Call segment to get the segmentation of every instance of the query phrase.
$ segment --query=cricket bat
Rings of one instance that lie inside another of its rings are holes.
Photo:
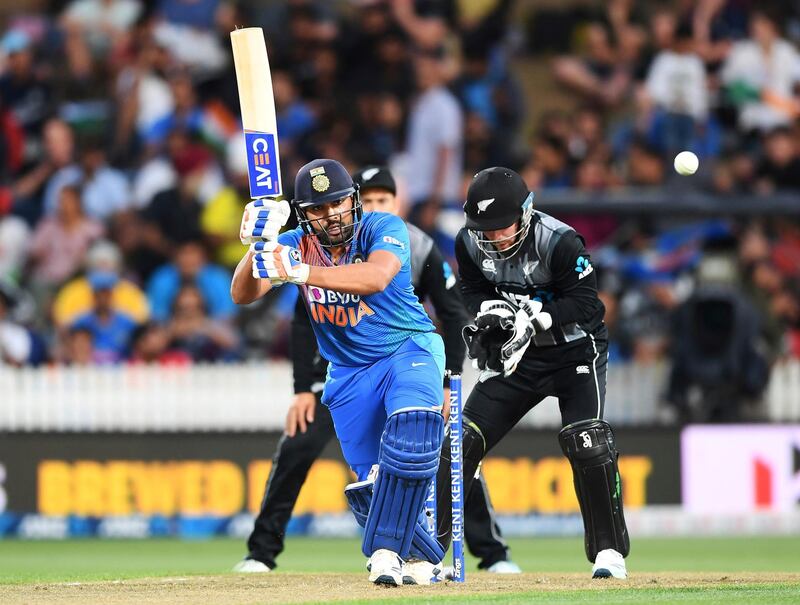
[[[230,35],[237,81],[247,156],[249,184],[252,199],[282,196],[278,140],[275,107],[269,62],[262,28],[253,27],[234,30]]]

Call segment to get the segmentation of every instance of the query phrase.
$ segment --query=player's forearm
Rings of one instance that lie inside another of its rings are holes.
[[[253,252],[248,250],[237,266],[235,270],[231,285],[231,298],[237,304],[248,304],[258,299],[271,289],[271,285],[269,280],[255,278],[252,274],[252,260]]]
[[[383,291],[389,284],[394,276],[389,269],[376,263],[367,262],[331,267],[325,267],[311,266],[306,284],[345,293],[360,295],[368,295]]]

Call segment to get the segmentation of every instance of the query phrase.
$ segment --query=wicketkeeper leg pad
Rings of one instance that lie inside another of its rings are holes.
[[[378,471],[373,490],[373,496],[366,523],[362,551],[367,558],[378,549],[387,549],[397,553],[404,559],[408,558],[417,526],[427,535],[424,526],[420,525],[421,515],[429,484],[436,474],[443,435],[443,418],[440,412],[425,408],[406,408],[392,414],[388,419],[382,436]],[[441,557],[431,563],[441,562]]]
[[[626,557],[630,551],[629,538],[624,518],[621,485],[617,462],[618,455],[612,430],[608,423],[598,418],[573,423],[563,428],[558,435],[563,454],[569,459],[573,472],[575,490],[584,522],[586,555],[590,562],[594,562],[598,552],[607,549],[613,549]]]

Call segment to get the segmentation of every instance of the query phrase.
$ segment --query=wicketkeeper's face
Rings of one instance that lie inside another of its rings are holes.
[[[348,196],[339,200],[305,209],[306,218],[320,241],[325,246],[342,246],[351,239],[354,227],[354,206],[352,196]]]
[[[361,200],[364,212],[372,212],[376,211],[397,214],[397,197],[389,191],[384,189],[374,188],[366,189],[361,192]]]
[[[508,249],[516,243],[520,226],[518,220],[511,225],[502,229],[487,231],[482,232],[484,236],[498,251],[502,252]]]

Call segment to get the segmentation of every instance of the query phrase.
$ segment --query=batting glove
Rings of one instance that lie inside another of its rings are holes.
[[[243,215],[240,230],[240,240],[247,245],[264,240],[268,241],[276,239],[280,230],[287,222],[291,213],[289,203],[285,200],[275,200],[264,198],[252,201],[246,205]]]
[[[288,246],[281,245],[274,241],[255,242],[251,247],[254,253],[253,258],[253,276],[260,279],[269,279],[273,284],[288,282],[298,284],[303,284],[307,281],[310,269],[309,265],[302,262],[302,255],[298,249]]]

